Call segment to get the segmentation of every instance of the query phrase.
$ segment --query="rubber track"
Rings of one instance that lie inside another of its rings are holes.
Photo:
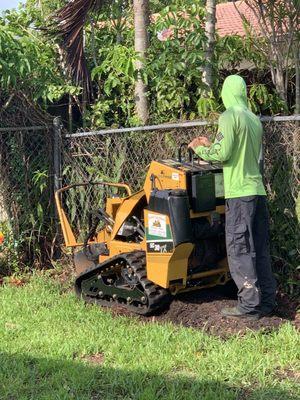
[[[171,297],[168,291],[155,284],[147,279],[146,266],[146,259],[145,252],[141,251],[132,251],[134,252],[120,254],[100,264],[85,271],[79,275],[75,282],[75,291],[78,297],[82,298],[87,302],[96,304],[103,306],[112,307],[118,305],[123,307],[135,313],[143,315],[150,315],[168,303]],[[146,305],[141,303],[137,306],[123,302],[121,303],[117,300],[115,300],[111,297],[109,301],[96,297],[89,296],[82,293],[81,286],[82,282],[86,279],[90,279],[92,276],[101,274],[102,271],[107,271],[107,269],[113,271],[114,265],[123,261],[131,267],[134,271],[139,280],[138,284],[140,290],[144,292],[147,301]]]

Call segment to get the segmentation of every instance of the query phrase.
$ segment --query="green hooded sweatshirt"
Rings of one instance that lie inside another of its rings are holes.
[[[218,131],[215,142],[209,147],[200,146],[195,149],[196,154],[205,161],[220,162],[223,164],[225,198],[234,198],[255,195],[266,195],[259,168],[259,161],[262,145],[262,138],[263,130],[262,125],[258,117],[253,114],[247,107],[247,90],[245,82],[239,75],[231,75],[225,79],[223,86],[221,95],[226,111],[220,116],[219,120]]]

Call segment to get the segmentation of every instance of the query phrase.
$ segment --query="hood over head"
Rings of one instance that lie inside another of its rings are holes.
[[[223,84],[221,95],[223,103],[226,109],[234,106],[238,106],[247,108],[247,89],[246,84],[243,78],[238,75],[229,75],[225,80]]]

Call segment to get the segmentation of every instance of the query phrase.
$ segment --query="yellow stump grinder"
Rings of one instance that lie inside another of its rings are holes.
[[[181,157],[182,144],[179,150],[178,159],[169,159],[151,162],[145,181],[143,189],[133,194],[128,185],[105,182],[76,184],[58,190],[56,194],[56,203],[66,246],[75,248],[74,259],[77,275],[75,283],[75,290],[78,296],[88,302],[106,306],[121,305],[138,314],[149,315],[166,304],[178,293],[225,284],[230,280],[225,245],[225,214],[222,167],[194,159],[191,151],[187,160]],[[127,191],[125,196],[115,194],[106,199],[106,209],[98,209],[89,231],[82,242],[77,241],[62,201],[63,193],[71,189],[90,185],[106,186]]]

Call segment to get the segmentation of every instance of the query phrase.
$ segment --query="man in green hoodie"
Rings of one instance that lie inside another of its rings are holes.
[[[276,285],[271,268],[269,245],[269,225],[266,196],[259,165],[259,161],[261,154],[263,129],[260,120],[247,107],[247,89],[244,79],[237,75],[231,75],[225,79],[221,94],[226,111],[220,116],[218,130],[215,141],[212,145],[206,137],[199,137],[192,141],[189,145],[201,159],[211,162],[221,162],[223,166],[226,207],[226,243],[230,272],[238,288],[238,303],[236,307],[223,309],[222,313],[225,317],[257,319],[272,312],[275,306]]]

